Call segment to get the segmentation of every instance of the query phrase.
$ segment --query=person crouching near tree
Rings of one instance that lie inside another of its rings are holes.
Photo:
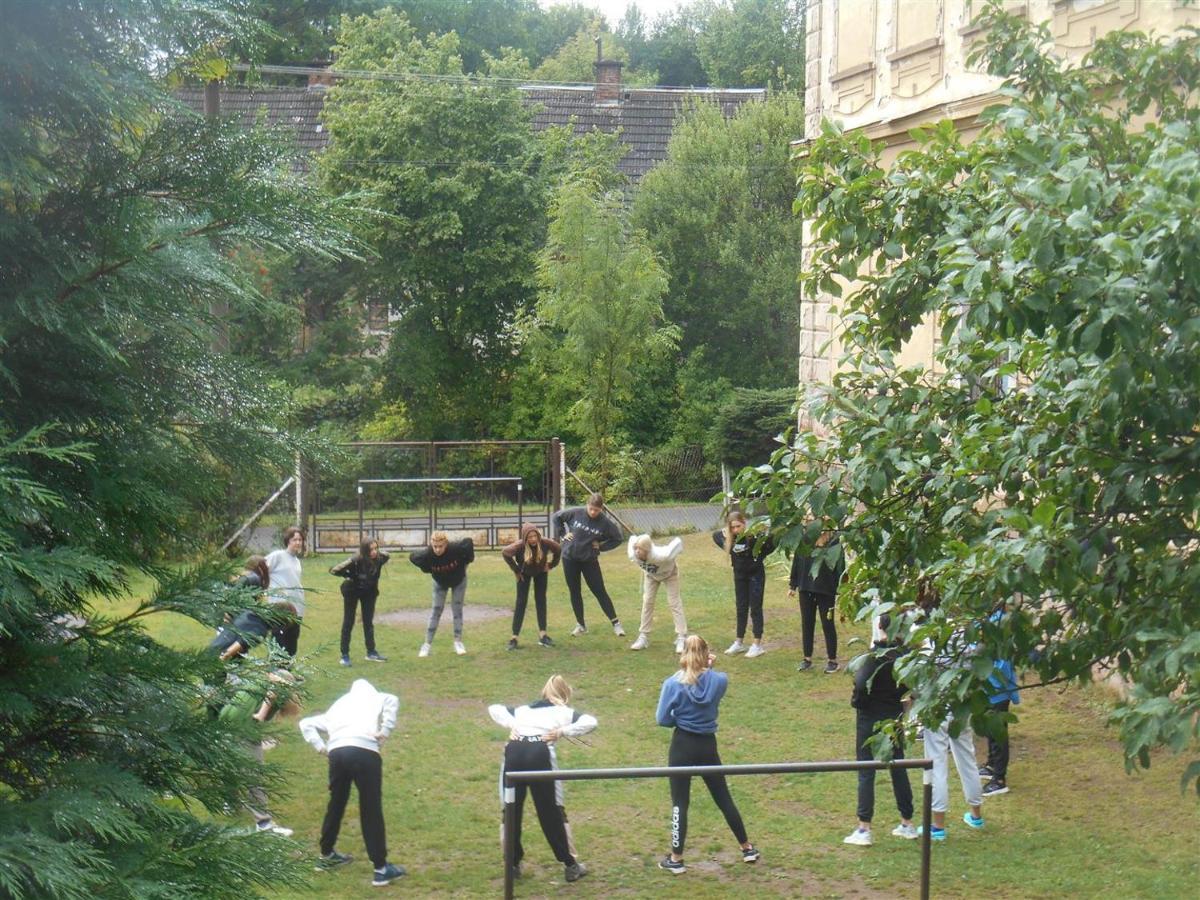
[[[533,587],[539,635],[539,644],[543,647],[550,647],[554,645],[547,633],[547,573],[558,564],[561,556],[561,547],[557,542],[543,537],[538,529],[532,523],[526,523],[520,529],[520,540],[506,546],[502,551],[502,557],[516,577],[516,599],[512,623],[512,636],[507,645],[507,650],[516,650],[527,606],[530,587]]]
[[[716,660],[705,641],[696,634],[686,637],[679,670],[664,681],[656,713],[657,724],[674,728],[668,756],[668,766],[675,767],[721,765],[716,739],[718,707],[728,685],[728,676],[711,668]],[[674,874],[686,872],[683,856],[686,836],[691,776],[669,778],[672,804],[671,831],[671,852],[660,861],[659,867]],[[730,793],[724,775],[703,776],[705,784],[739,844],[744,862],[755,863],[761,854],[749,841],[743,821]]]
[[[329,572],[343,579],[340,588],[343,599],[343,616],[340,640],[341,665],[347,667],[351,665],[349,654],[350,640],[358,607],[361,603],[363,632],[366,649],[366,659],[377,662],[383,662],[387,659],[377,652],[374,636],[373,619],[379,591],[379,583],[382,569],[389,559],[388,554],[381,552],[377,541],[368,539],[362,542],[357,553],[345,561],[332,567]]]
[[[616,548],[622,543],[622,535],[619,526],[604,513],[604,498],[598,493],[592,493],[584,507],[573,507],[561,510],[553,515],[553,524],[562,546],[562,567],[577,625],[572,632],[573,637],[586,633],[581,583],[581,577],[595,597],[617,636],[622,637],[625,633],[605,586],[599,560],[599,553]]]
[[[903,698],[907,689],[895,680],[894,663],[901,653],[901,641],[889,639],[890,616],[885,613],[877,618],[873,624],[873,647],[856,674],[851,703],[856,712],[856,748],[858,760],[874,760],[874,755],[868,743],[879,723],[896,722],[903,713]],[[864,846],[872,845],[871,825],[874,809],[874,791],[876,771],[863,769],[858,772],[857,828],[843,840],[846,844]],[[914,805],[907,769],[894,768],[890,770],[892,787],[901,822],[890,834],[905,839],[917,839],[918,832],[912,821]],[[892,744],[892,759],[905,759],[901,729],[898,725]]]
[[[453,618],[455,652],[461,656],[467,652],[462,642],[463,622],[463,607],[467,584],[467,568],[475,559],[473,542],[469,537],[452,542],[444,531],[435,531],[431,536],[429,545],[410,554],[410,562],[433,577],[432,608],[425,639],[417,655],[423,658],[429,656],[432,642],[445,606],[446,596],[450,592]]]
[[[367,680],[359,679],[323,714],[302,719],[298,726],[306,741],[329,759],[329,799],[321,830],[318,871],[326,871],[351,862],[352,856],[336,851],[336,844],[352,783],[358,790],[361,828],[368,855],[374,867],[373,886],[383,886],[407,874],[404,868],[387,861],[386,834],[382,803],[382,773],[381,744],[396,726],[398,699],[395,695],[379,692]]]
[[[838,562],[831,566],[823,560],[814,563],[814,557],[797,554],[793,559],[789,582],[789,597],[799,596],[802,625],[802,642],[803,660],[797,667],[800,672],[811,669],[815,634],[815,622],[819,611],[827,656],[824,674],[832,674],[838,672],[837,649],[838,640],[834,616],[837,592],[845,570],[844,556],[839,555]],[[838,538],[829,531],[824,531],[815,544],[819,548],[839,546]]]
[[[764,628],[763,607],[766,574],[764,560],[775,548],[770,537],[752,538],[746,535],[747,518],[743,513],[736,511],[729,514],[724,529],[713,533],[714,544],[726,551],[733,571],[736,617],[736,629],[735,640],[725,652],[731,655],[746,651],[746,658],[755,658],[765,652],[762,642]],[[754,639],[748,650],[743,642],[748,619],[752,626]]]
[[[630,647],[633,651],[644,650],[648,645],[656,597],[660,585],[666,586],[668,605],[672,615],[676,632],[675,653],[681,653],[687,632],[687,625],[680,592],[679,573],[676,560],[683,548],[683,541],[677,536],[665,546],[655,545],[649,534],[631,536],[628,545],[628,555],[630,560],[643,570],[643,586],[642,609],[638,637]]]
[[[565,881],[573,882],[585,876],[589,870],[577,859],[563,804],[561,782],[520,783],[506,790],[504,783],[504,772],[557,770],[556,741],[562,737],[573,738],[587,733],[597,728],[597,720],[591,715],[579,713],[569,706],[573,690],[562,676],[554,674],[545,683],[540,700],[525,706],[509,707],[499,704],[488,706],[489,715],[499,725],[510,730],[501,771],[501,802],[515,804],[514,855],[514,877],[519,877],[524,852],[521,842],[521,821],[526,793],[532,795],[540,826],[557,860],[563,864]]]

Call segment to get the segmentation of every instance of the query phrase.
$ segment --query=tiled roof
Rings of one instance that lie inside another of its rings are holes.
[[[766,90],[748,90],[621,88],[619,102],[597,103],[591,87],[528,86],[521,88],[526,104],[535,107],[534,129],[573,124],[576,134],[595,130],[617,134],[628,149],[618,166],[635,185],[655,164],[665,159],[668,142],[677,119],[689,102],[718,104],[724,116],[731,117],[743,103],[765,100]],[[294,132],[299,168],[307,168],[303,158],[324,148],[330,139],[320,120],[325,97],[325,88],[259,86],[254,88],[231,86],[220,89],[221,115],[235,114],[247,128],[263,115],[268,126],[286,128]],[[176,93],[184,103],[199,111],[204,109],[203,88],[183,88]]]

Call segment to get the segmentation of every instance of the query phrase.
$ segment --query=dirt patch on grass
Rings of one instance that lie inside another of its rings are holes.
[[[407,626],[425,626],[428,622],[430,611],[427,607],[423,609],[404,609],[382,614],[375,617],[375,624]],[[475,604],[465,604],[463,611],[464,623],[479,623],[512,617],[512,610],[508,608]],[[443,615],[443,621],[452,620],[452,614],[448,603]]]

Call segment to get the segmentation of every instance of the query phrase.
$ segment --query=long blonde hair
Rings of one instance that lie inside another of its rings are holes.
[[[561,674],[553,674],[547,681],[541,693],[542,698],[558,706],[569,706],[572,695],[572,688]]]
[[[731,555],[733,551],[733,546],[735,539],[731,526],[734,521],[738,521],[742,523],[744,532],[747,519],[744,513],[737,511],[733,511],[728,514],[723,531],[724,541],[724,549],[727,555]]]
[[[540,531],[535,527],[531,527],[521,536],[522,550],[522,563],[538,565],[542,564],[544,560],[544,556],[542,544],[542,537]],[[528,542],[528,537],[530,533],[537,534],[538,540],[531,546]]]
[[[680,670],[677,676],[678,680],[685,684],[695,684],[703,672],[709,668],[709,647],[704,639],[698,635],[689,635],[685,640],[684,649],[680,657]]]

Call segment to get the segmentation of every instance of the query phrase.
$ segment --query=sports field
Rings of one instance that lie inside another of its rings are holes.
[[[563,768],[665,764],[669,732],[653,724],[660,682],[675,669],[669,613],[662,595],[648,651],[629,652],[640,609],[639,574],[619,549],[603,556],[605,577],[630,637],[617,639],[585,592],[590,634],[571,639],[572,618],[561,574],[551,573],[550,632],[558,647],[539,649],[531,602],[520,651],[507,652],[514,579],[495,552],[482,554],[470,570],[465,658],[454,656],[449,608],[428,659],[417,659],[429,601],[428,580],[399,553],[384,571],[376,637],[387,664],[364,661],[360,627],[356,629],[350,670],[337,665],[341,599],[328,568],[339,556],[304,560],[309,606],[299,650],[311,668],[309,711],[322,710],[358,676],[401,697],[399,726],[384,748],[384,796],[391,860],[409,868],[409,876],[387,890],[414,896],[498,896],[502,890],[497,773],[506,734],[491,722],[484,707],[493,701],[513,705],[534,700],[548,675],[560,671],[576,688],[575,706],[600,719],[586,746],[564,742],[559,751]],[[1049,688],[1025,692],[1012,734],[1011,793],[985,802],[986,828],[976,834],[961,824],[962,797],[952,773],[948,841],[933,846],[934,897],[1195,897],[1200,855],[1200,819],[1195,796],[1179,791],[1180,758],[1156,757],[1151,771],[1130,777],[1123,769],[1116,736],[1104,725],[1107,697],[1104,691]],[[877,781],[874,847],[845,847],[841,840],[854,827],[855,774],[735,778],[731,787],[763,860],[744,866],[720,815],[699,782],[693,788],[685,875],[675,878],[655,866],[667,848],[670,805],[664,780],[568,783],[566,805],[588,877],[568,887],[527,807],[524,836],[527,855],[518,897],[877,897],[916,896],[919,844],[889,837],[897,818],[885,775]],[[767,589],[766,655],[754,660],[722,656],[717,665],[732,675],[718,734],[724,763],[852,759],[854,727],[848,674],[823,675],[819,628],[815,668],[799,674],[799,613],[786,597],[786,571],[780,562]],[[688,535],[680,562],[689,626],[723,651],[732,637],[733,609],[728,564],[706,534]],[[296,830],[297,851],[314,856],[325,799],[325,760],[306,746],[291,720],[278,726],[279,745],[267,758],[294,771],[290,795],[272,797],[277,821]],[[357,859],[334,873],[314,874],[307,897],[376,897],[359,834],[356,803],[352,798],[338,848]],[[171,642],[201,644],[209,635],[197,626],[163,617],[150,626]],[[842,623],[843,659],[864,650],[865,629]]]

